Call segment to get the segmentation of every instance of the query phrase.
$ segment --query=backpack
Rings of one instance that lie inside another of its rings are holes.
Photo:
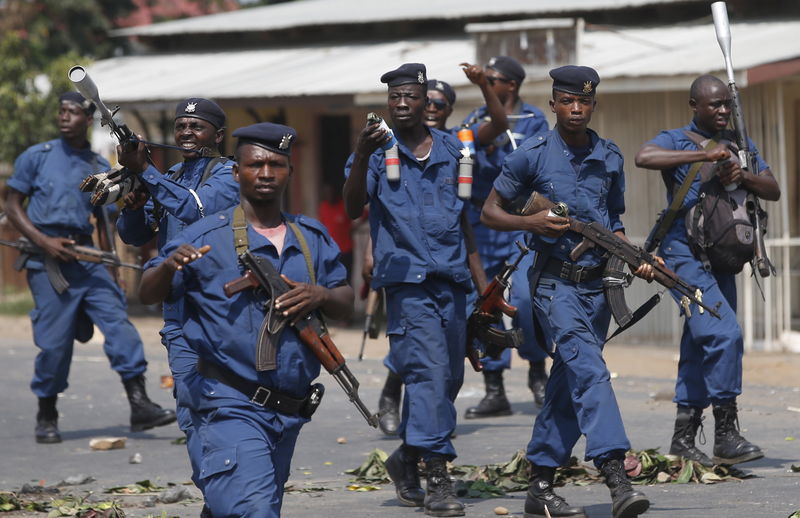
[[[693,254],[703,262],[705,270],[728,274],[735,274],[741,272],[745,264],[754,260],[756,243],[755,238],[756,230],[753,221],[756,210],[756,203],[752,194],[742,187],[727,191],[717,176],[718,164],[705,162],[700,168],[701,184],[697,203],[687,210],[685,217],[688,241]],[[701,148],[705,147],[711,140],[686,130],[686,135]],[[723,140],[731,152],[731,156],[728,160],[738,162],[738,149],[733,141]],[[759,211],[762,232],[766,231],[766,211]]]

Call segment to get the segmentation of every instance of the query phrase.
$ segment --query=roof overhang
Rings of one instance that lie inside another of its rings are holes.
[[[385,103],[386,87],[377,80],[382,73],[406,62],[421,62],[427,65],[429,77],[447,81],[457,90],[460,99],[480,99],[480,90],[471,86],[457,64],[475,59],[474,41],[467,35],[459,38],[313,46],[258,50],[235,50],[207,53],[134,56],[113,58],[95,63],[88,68],[104,99],[117,103],[146,103],[171,102],[193,95],[223,100],[282,100],[324,96],[354,96],[357,104]],[[580,37],[577,62],[596,68],[601,78],[600,93],[647,91],[684,90],[692,78],[705,73],[719,73],[724,66],[712,25],[706,25],[635,29],[589,26]],[[736,24],[732,26],[734,64],[738,86],[778,79],[800,73],[800,20]],[[522,91],[550,91],[546,68],[533,69]]]

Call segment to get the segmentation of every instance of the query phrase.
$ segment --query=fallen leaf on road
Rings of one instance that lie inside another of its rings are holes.
[[[125,494],[133,494],[154,493],[163,491],[165,488],[154,484],[149,480],[145,480],[122,486],[117,486],[105,489],[104,493]]]

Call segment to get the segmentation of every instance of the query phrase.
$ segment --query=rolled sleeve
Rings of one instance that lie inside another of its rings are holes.
[[[520,148],[507,156],[503,163],[501,171],[493,185],[495,190],[500,197],[506,200],[513,200],[524,193],[525,186],[530,173],[529,169],[529,165],[525,151]]]

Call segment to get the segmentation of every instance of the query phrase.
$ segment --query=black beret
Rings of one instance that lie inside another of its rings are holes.
[[[396,69],[386,73],[381,76],[380,81],[391,87],[412,83],[427,86],[426,69],[425,64],[415,63],[406,63]]]
[[[551,70],[549,73],[553,80],[553,89],[559,91],[582,96],[594,96],[600,80],[599,76],[595,70],[585,66],[567,65]]]
[[[296,131],[292,128],[284,125],[266,122],[262,122],[240,128],[234,131],[232,135],[239,139],[237,145],[248,144],[252,144],[277,153],[290,156],[291,146],[296,137]]]
[[[71,102],[77,104],[86,114],[91,115],[93,114],[96,108],[94,103],[86,99],[83,95],[76,91],[69,91],[62,94],[59,98],[59,103],[66,102]]]
[[[516,60],[507,56],[497,56],[490,59],[487,65],[488,68],[491,68],[499,72],[507,78],[516,81],[519,85],[525,79],[526,75],[525,71],[521,64]]]
[[[202,98],[188,98],[179,102],[176,107],[175,120],[184,117],[198,118],[206,121],[212,124],[215,128],[219,129],[225,127],[226,116],[221,107],[211,100]]]
[[[435,90],[441,92],[449,102],[451,106],[455,104],[456,98],[456,94],[452,87],[446,82],[434,79],[430,79],[427,83],[427,87],[428,91]]]

